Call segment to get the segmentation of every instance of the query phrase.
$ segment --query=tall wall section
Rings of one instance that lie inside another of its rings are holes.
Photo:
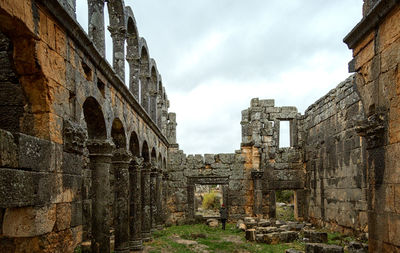
[[[356,82],[367,118],[359,125],[359,134],[365,137],[367,149],[366,160],[366,165],[368,176],[368,210],[369,248],[370,252],[400,252],[400,161],[399,157],[400,149],[400,11],[400,2],[396,0],[364,0],[364,17],[346,37],[344,41],[353,51],[353,59],[349,64],[349,70],[356,73]]]
[[[351,76],[307,109],[303,120],[305,141],[304,146],[306,170],[306,183],[308,207],[308,216],[313,222],[340,232],[367,231],[367,174],[365,166],[365,143],[356,131],[358,122],[364,119],[363,107],[359,96],[356,90],[354,76]]]

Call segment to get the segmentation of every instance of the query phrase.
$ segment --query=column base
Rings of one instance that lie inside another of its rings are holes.
[[[137,240],[135,241],[130,241],[130,250],[133,251],[139,251],[143,250],[142,240]]]
[[[151,233],[149,232],[142,232],[142,240],[143,242],[147,242],[151,240]]]
[[[130,247],[126,247],[124,248],[119,248],[114,250],[115,253],[129,253],[130,251]]]

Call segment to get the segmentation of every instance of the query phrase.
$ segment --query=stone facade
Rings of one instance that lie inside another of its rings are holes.
[[[0,198],[0,252],[72,252],[84,242],[88,242],[93,252],[127,252],[131,249],[141,249],[143,229],[137,229],[137,221],[145,220],[151,228],[156,222],[142,213],[142,207],[156,204],[159,208],[153,209],[152,216],[161,216],[162,202],[161,189],[154,191],[153,203],[141,203],[141,196],[151,192],[149,184],[141,185],[140,175],[149,163],[156,169],[152,172],[160,180],[166,169],[169,143],[167,137],[173,138],[175,132],[173,122],[168,120],[168,99],[154,60],[150,56],[145,40],[139,37],[132,11],[120,1],[89,1],[89,34],[85,33],[75,20],[75,1],[70,0],[48,1],[19,0],[0,2]],[[104,17],[103,10],[106,3],[110,11],[110,29],[113,41],[113,68],[104,60]],[[125,71],[124,66],[125,56],[130,64],[130,78],[124,82]],[[139,86],[142,90],[141,99],[136,94]],[[114,239],[114,250],[110,241],[112,230]],[[124,43],[126,39],[128,47],[125,54]],[[137,80],[141,76],[141,87]]]
[[[152,232],[167,224],[196,221],[194,191],[196,185],[223,185],[223,203],[228,207],[230,221],[248,216],[267,218],[275,218],[275,190],[291,190],[295,192],[295,217],[345,233],[369,233],[369,252],[396,252],[400,250],[399,232],[400,228],[399,120],[400,52],[400,4],[398,0],[364,0],[364,17],[344,40],[353,51],[353,59],[349,64],[349,71],[355,73],[307,109],[303,116],[292,106],[275,107],[274,100],[251,99],[249,108],[242,111],[242,139],[240,150],[227,154],[186,155],[179,147],[176,137],[176,114],[168,111],[169,103],[155,60],[151,58],[145,39],[140,37],[132,10],[119,0],[109,2],[88,0],[89,34],[85,33],[75,20],[75,0],[4,0],[0,4],[0,252],[73,252],[76,247],[90,245],[92,252],[125,252],[142,249],[142,242],[150,240]],[[113,51],[112,68],[105,59],[104,4],[108,4]],[[290,146],[283,148],[279,144],[281,121],[289,121]],[[125,80],[125,58],[129,62],[130,80]],[[111,245],[111,230],[115,239]]]

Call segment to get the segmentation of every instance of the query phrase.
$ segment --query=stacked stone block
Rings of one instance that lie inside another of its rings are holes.
[[[354,76],[351,76],[306,110],[304,120],[305,140],[304,144],[306,169],[307,174],[306,187],[309,191],[308,200],[308,214],[311,219],[321,225],[326,225],[339,232],[367,231],[367,190],[365,164],[365,145],[361,138],[356,131],[357,122],[364,118],[362,103],[354,87]]]

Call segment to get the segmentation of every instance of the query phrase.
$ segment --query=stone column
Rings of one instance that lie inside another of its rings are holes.
[[[105,40],[104,17],[104,0],[89,0],[88,3],[88,11],[89,29],[88,33],[89,37],[92,41],[99,52],[104,58],[105,56]]]
[[[150,212],[151,222],[151,232],[153,233],[156,229],[157,206],[157,195],[156,182],[158,173],[157,168],[155,164],[153,164],[152,167],[150,177],[150,204],[151,208]]]
[[[149,111],[151,119],[153,120],[153,122],[157,124],[157,93],[156,88],[155,90],[153,86],[149,92],[150,104],[150,111]],[[154,85],[152,82],[152,86]]]
[[[156,123],[160,130],[162,129],[162,122],[161,124],[162,118],[163,101],[161,94],[158,94],[157,99],[157,106],[156,119]]]
[[[135,49],[132,45],[128,45],[133,42],[129,42],[133,38],[128,38],[128,41],[127,54],[126,59],[129,65],[129,89],[138,103],[140,103],[139,98],[139,80],[138,75],[139,77],[139,62],[135,55],[132,51]]]
[[[110,218],[108,206],[109,200],[111,198],[110,194],[109,173],[112,156],[111,152],[114,148],[114,144],[108,140],[91,140],[86,144],[89,151],[90,165],[92,172],[92,237],[91,248],[92,252],[110,252]]]
[[[163,211],[162,203],[162,181],[163,175],[161,170],[159,170],[157,174],[156,183],[156,202],[157,206],[156,221],[156,227],[159,231],[160,230],[163,228],[162,223],[163,225],[162,218],[162,209]]]
[[[262,208],[263,204],[262,199],[263,198],[262,193],[262,182],[263,172],[261,171],[252,171],[251,173],[253,181],[254,191],[254,201],[253,214],[258,217],[263,215]]]
[[[143,217],[142,219],[141,198],[141,173],[143,165],[143,158],[133,157],[133,158],[130,164],[129,172],[130,194],[130,250],[138,251],[143,249],[142,242],[142,223]]]
[[[142,219],[141,226],[142,240],[145,241],[149,241],[151,237],[150,229],[151,229],[150,205],[150,178],[151,164],[147,162],[145,162],[143,168],[141,172],[141,189],[142,211]]]
[[[112,26],[108,27],[109,32],[110,31],[113,43],[113,66],[114,70],[121,79],[124,83],[125,81],[125,63],[124,58],[125,54],[125,50],[124,46],[126,30],[125,27],[111,27]]]
[[[170,144],[176,144],[176,125],[177,127],[176,118],[176,113],[172,113],[172,112],[168,114],[168,119],[169,121],[167,125],[167,138]]]
[[[115,236],[115,252],[125,253],[129,253],[129,196],[129,174],[128,170],[131,157],[131,153],[122,148],[114,151],[112,163],[113,165],[115,181],[114,182],[114,194],[115,198],[114,205],[114,210],[115,218],[114,216]]]

